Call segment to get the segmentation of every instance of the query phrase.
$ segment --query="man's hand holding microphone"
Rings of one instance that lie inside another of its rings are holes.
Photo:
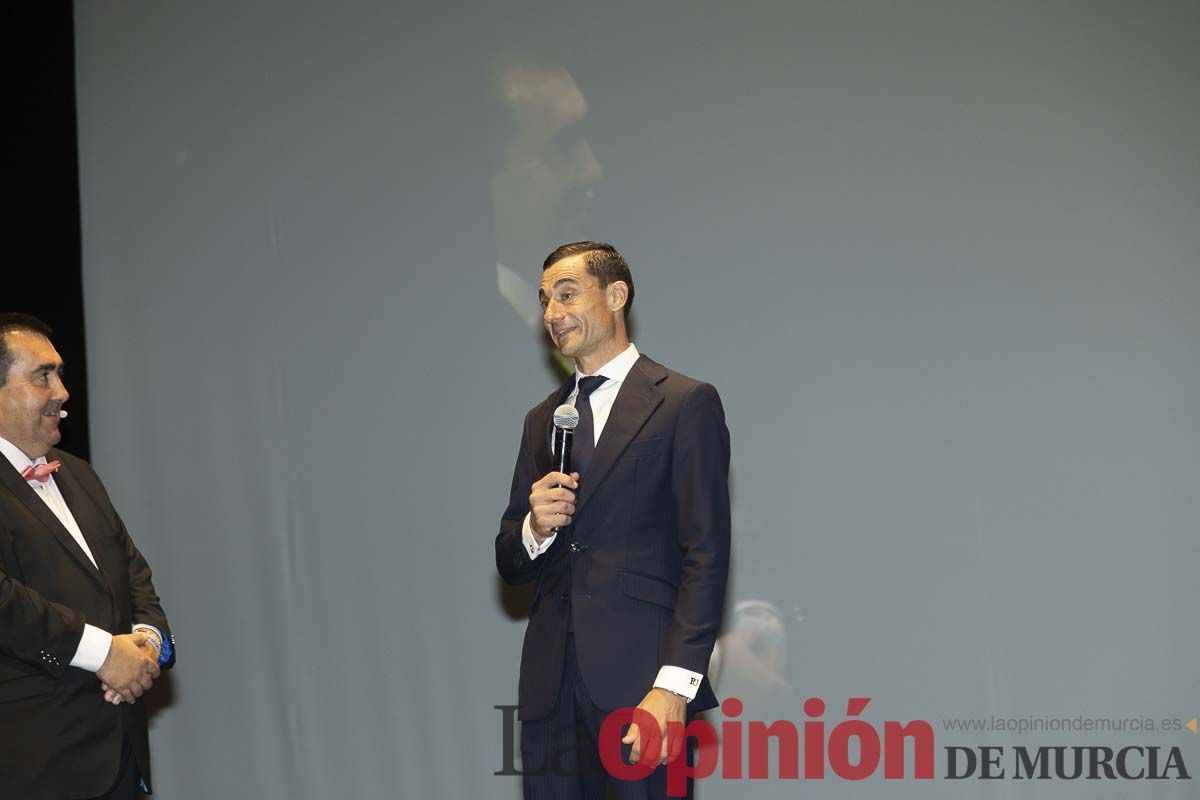
[[[563,528],[570,526],[575,510],[576,491],[578,487],[579,472],[567,473],[552,471],[532,485],[529,499],[530,505],[530,528],[535,538],[540,544]]]

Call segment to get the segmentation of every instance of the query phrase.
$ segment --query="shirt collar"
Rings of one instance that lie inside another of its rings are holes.
[[[18,447],[14,445],[2,437],[0,437],[0,450],[15,469],[19,472],[21,472],[30,466],[42,465],[47,463],[45,456],[32,460]]]
[[[611,381],[622,383],[640,356],[639,352],[634,344],[630,343],[626,349],[598,369],[593,374],[602,376],[608,379],[604,385]],[[588,376],[581,373],[577,367],[576,372],[576,388],[580,379]]]

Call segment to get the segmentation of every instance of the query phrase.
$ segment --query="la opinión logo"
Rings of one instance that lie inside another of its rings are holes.
[[[803,703],[804,720],[799,726],[790,720],[742,721],[743,702],[731,697],[719,706],[725,718],[716,725],[703,718],[685,724],[668,722],[665,739],[694,742],[693,764],[680,757],[666,765],[668,795],[684,796],[689,779],[703,780],[719,774],[721,780],[799,780],[823,780],[830,773],[840,779],[858,781],[872,777],[882,768],[884,780],[935,779],[935,736],[933,726],[926,720],[883,721],[881,729],[861,717],[872,698],[848,698],[845,719],[830,727],[825,723],[826,703],[813,696]],[[947,746],[945,779],[956,780],[967,778],[1033,780],[1113,779],[1134,780],[1190,779],[1180,748],[1134,745],[1119,748],[1057,745],[1028,747],[966,746]],[[597,746],[602,767],[614,778],[627,781],[642,780],[657,768],[665,741],[653,716],[640,709],[626,707],[608,714],[601,727]],[[577,769],[563,754],[552,754],[547,763],[517,769],[515,761],[516,705],[494,706],[503,713],[504,768],[493,774],[516,776],[550,770],[560,773]],[[625,761],[621,739],[630,724],[637,723],[642,737],[642,753],[636,764]],[[774,770],[770,753],[778,753]],[[1194,721],[1180,728],[1194,729]]]

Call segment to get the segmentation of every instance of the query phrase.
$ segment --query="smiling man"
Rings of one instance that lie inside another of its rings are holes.
[[[509,501],[495,543],[497,568],[507,583],[537,582],[522,654],[518,695],[526,798],[576,798],[604,796],[605,774],[598,769],[598,733],[605,716],[618,708],[639,707],[653,716],[659,727],[657,738],[631,726],[624,738],[628,760],[635,761],[661,737],[668,723],[717,704],[705,673],[720,624],[730,555],[729,436],[720,399],[714,387],[669,370],[640,353],[628,339],[627,320],[635,289],[628,265],[612,244],[587,241],[563,245],[545,259],[539,292],[545,329],[560,352],[575,362],[575,375],[526,415]],[[570,475],[551,470],[550,436],[554,409],[566,402],[579,411]],[[609,781],[618,798],[666,798],[665,770],[661,766],[641,782]],[[671,740],[658,756],[660,764],[678,756],[682,742]],[[576,730],[583,730],[587,750],[577,753]]]
[[[128,535],[94,470],[85,462],[55,448],[69,395],[62,379],[62,360],[49,339],[50,330],[35,318],[20,314],[0,314],[0,539],[0,797],[39,800],[90,798],[133,800],[150,778],[147,726],[144,704],[135,702],[174,661],[173,642],[146,563]]]

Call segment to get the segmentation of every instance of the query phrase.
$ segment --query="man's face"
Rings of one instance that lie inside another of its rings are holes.
[[[585,261],[586,253],[562,259],[543,272],[538,294],[542,305],[544,326],[552,341],[563,355],[585,363],[600,359],[598,363],[579,366],[586,372],[605,363],[619,345],[616,315],[623,312],[612,308],[612,295],[616,282],[605,289],[600,288],[595,277],[589,273]]]
[[[58,413],[69,396],[61,378],[62,360],[49,340],[39,334],[23,331],[5,333],[6,344],[14,359],[5,383],[0,389],[0,436],[17,446],[32,459],[45,455],[61,438]]]

